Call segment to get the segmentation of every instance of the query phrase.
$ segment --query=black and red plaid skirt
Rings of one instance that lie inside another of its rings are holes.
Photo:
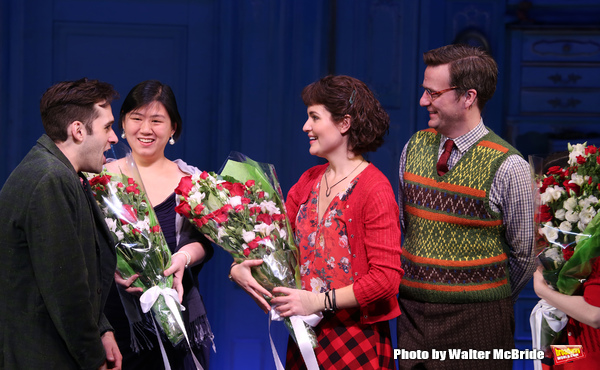
[[[360,324],[360,312],[358,308],[340,310],[333,313],[324,313],[324,317],[315,330],[319,345],[315,350],[316,357],[321,369],[395,369],[389,324],[388,320],[372,324]],[[299,349],[290,336],[286,359],[286,369],[307,369]]]

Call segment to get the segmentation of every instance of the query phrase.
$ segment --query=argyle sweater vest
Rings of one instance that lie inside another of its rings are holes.
[[[464,303],[492,301],[510,297],[511,293],[508,266],[508,246],[504,236],[505,229],[501,213],[494,212],[489,206],[489,194],[495,174],[500,166],[509,155],[520,153],[491,131],[465,153],[452,169],[443,176],[437,175],[436,166],[441,135],[431,128],[417,133],[411,138],[407,150],[404,188],[405,239],[402,257],[402,266],[405,272],[401,283],[399,296],[419,301],[438,303]]]

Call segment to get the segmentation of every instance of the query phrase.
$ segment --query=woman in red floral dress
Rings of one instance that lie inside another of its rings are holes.
[[[363,154],[377,149],[382,143],[389,126],[389,117],[373,94],[363,82],[348,76],[327,76],[304,88],[302,98],[307,107],[308,118],[302,130],[308,134],[311,154],[324,158],[329,162],[309,169],[289,191],[286,206],[300,253],[302,289],[274,288],[275,297],[270,302],[281,316],[306,315],[322,312],[324,317],[315,329],[320,344],[314,351],[321,369],[395,369],[388,321],[400,315],[396,297],[403,272],[400,266],[400,239],[399,212],[393,191],[388,180],[376,167],[365,160]],[[262,296],[272,296],[250,276],[250,267],[262,263],[259,259],[232,266],[231,277],[249,293],[264,311],[272,309]],[[295,342],[290,339],[286,363],[287,369],[306,368]]]

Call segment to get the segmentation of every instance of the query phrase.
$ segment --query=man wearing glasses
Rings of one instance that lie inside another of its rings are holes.
[[[529,166],[518,151],[484,125],[481,112],[495,91],[498,71],[494,59],[480,49],[464,45],[449,45],[424,53],[426,67],[420,104],[429,111],[429,128],[416,133],[405,146],[400,159],[399,201],[404,239],[402,265],[405,272],[400,288],[399,299],[402,315],[397,319],[398,348],[410,351],[428,350],[429,359],[399,359],[399,368],[472,369],[512,369],[512,361],[495,357],[494,349],[513,350],[514,318],[513,303],[532,275],[535,267],[533,249],[534,232],[532,187]],[[459,353],[450,349],[460,349],[469,353]]]

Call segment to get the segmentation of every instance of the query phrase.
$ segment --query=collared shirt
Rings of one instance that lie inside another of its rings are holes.
[[[493,211],[503,213],[503,222],[506,228],[506,240],[510,247],[509,262],[509,272],[513,303],[532,276],[535,268],[534,235],[535,231],[534,216],[533,187],[529,164],[521,157],[517,155],[511,155],[500,166],[494,178],[490,192],[490,206]],[[454,139],[455,145],[448,160],[448,169],[452,168],[468,150],[489,132],[481,119],[479,123],[474,129],[463,135]],[[399,185],[398,204],[401,210],[400,215],[401,226],[404,230],[403,197],[403,176],[406,165],[407,142],[400,157],[399,174]],[[444,149],[444,144],[448,138],[442,135],[438,152],[438,159]]]

